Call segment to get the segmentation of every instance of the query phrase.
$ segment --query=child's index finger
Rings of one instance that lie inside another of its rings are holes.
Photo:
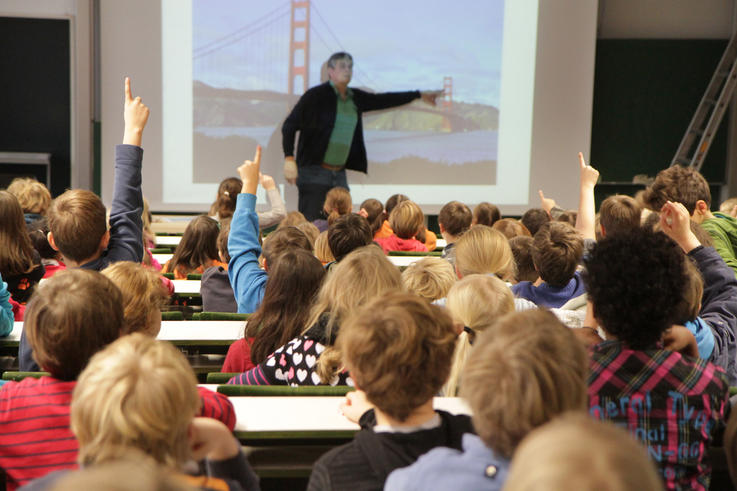
[[[132,99],[130,79],[129,77],[126,77],[125,80],[124,88],[125,98],[127,102],[130,102]]]
[[[255,152],[254,161],[255,164],[260,165],[261,155],[262,147],[259,145],[258,145]]]
[[[585,168],[586,166],[585,160],[582,152],[578,152],[578,157],[580,165],[581,168]]]

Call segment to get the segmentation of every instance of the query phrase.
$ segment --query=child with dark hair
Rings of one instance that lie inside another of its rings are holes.
[[[360,207],[359,214],[365,218],[369,224],[372,236],[374,238],[381,228],[386,219],[386,215],[384,211],[384,206],[380,201],[370,198],[361,203]]]
[[[17,198],[12,194],[6,191],[0,191],[0,240],[0,273],[8,285],[8,290],[14,301],[24,305],[31,296],[37,283],[43,278],[45,270],[38,252],[34,249],[27,231],[23,213]]]
[[[242,187],[242,183],[240,179],[236,177],[230,177],[221,181],[218,187],[216,198],[212,204],[209,211],[209,215],[217,220],[226,219],[231,218],[235,209],[236,199]]]
[[[220,229],[217,221],[207,216],[201,215],[192,220],[187,226],[181,240],[176,249],[172,258],[166,262],[162,269],[163,273],[174,273],[174,279],[186,279],[188,274],[202,274],[205,270],[214,266],[227,267],[226,263],[221,262],[218,253],[217,240]]]
[[[301,248],[312,253],[312,245],[306,235],[294,226],[281,226],[267,238],[264,244],[263,252],[258,240],[259,234],[258,217],[255,211],[256,193],[259,182],[261,149],[259,145],[253,161],[248,160],[237,169],[244,185],[237,199],[236,210],[233,216],[228,242],[228,252],[231,257],[228,267],[228,273],[238,307],[238,312],[245,313],[255,312],[263,299],[268,270],[275,266],[281,253],[294,248]],[[263,253],[263,270],[259,264],[259,257]]]
[[[605,236],[626,232],[640,227],[642,211],[641,205],[633,198],[623,195],[614,195],[606,198],[602,203],[600,209],[600,223],[602,235]]]
[[[508,239],[510,239],[519,236],[531,236],[531,233],[523,223],[515,219],[509,218],[503,218],[496,221],[492,227],[495,230],[499,231]]]
[[[451,318],[441,309],[414,295],[394,291],[377,298],[355,311],[342,327],[337,341],[343,354],[344,363],[353,378],[358,391],[349,393],[342,409],[349,419],[359,422],[362,428],[351,442],[328,451],[314,465],[307,489],[313,490],[382,489],[389,472],[413,463],[419,456],[435,447],[446,446],[460,450],[464,434],[473,432],[468,416],[451,414],[433,409],[433,398],[448,376],[456,337]]]
[[[446,241],[446,245],[443,250],[442,257],[454,263],[454,254],[453,249],[458,238],[470,228],[473,216],[469,207],[461,202],[455,201],[451,201],[443,206],[440,211],[438,217],[438,222],[441,234]]]
[[[266,192],[266,196],[270,206],[268,210],[257,213],[259,222],[259,228],[265,229],[279,224],[286,216],[286,208],[283,200],[273,178],[269,175],[259,174],[259,182]],[[236,207],[237,195],[241,192],[242,186],[242,180],[236,177],[229,177],[220,182],[216,199],[211,206],[209,213],[210,216],[221,222],[226,219],[231,219]]]
[[[227,246],[230,229],[230,219],[221,220],[220,229],[217,239],[217,247],[219,259],[223,264],[214,265],[204,271],[201,278],[200,291],[202,299],[203,311],[210,312],[228,312],[233,313],[237,312],[237,305],[232,287],[228,276],[227,265],[230,259],[228,252]]]
[[[677,202],[683,204],[693,221],[701,225],[711,236],[713,240],[714,247],[730,267],[737,273],[737,219],[726,213],[711,211],[711,193],[706,179],[696,170],[690,167],[675,165],[659,172],[653,184],[646,189],[643,198],[645,205],[652,210],[660,210],[667,201]]]
[[[497,221],[501,219],[501,213],[498,207],[492,203],[482,202],[477,205],[473,210],[472,225],[478,225],[476,224],[485,225],[491,227]]]
[[[261,305],[249,318],[243,337],[232,344],[229,349],[221,372],[245,372],[265,361],[269,355],[292,339],[298,336],[306,324],[312,304],[322,283],[325,271],[319,260],[308,252],[300,249],[283,252],[274,268],[270,269]]]
[[[525,226],[532,236],[534,236],[543,224],[548,223],[551,219],[550,215],[546,211],[541,208],[531,208],[522,215],[520,222]]]
[[[115,147],[115,168],[113,198],[110,212],[109,227],[105,207],[99,197],[91,191],[78,189],[69,190],[53,200],[47,215],[49,229],[48,240],[51,246],[60,252],[67,268],[79,268],[98,271],[117,261],[141,262],[144,254],[142,223],[143,199],[141,188],[141,170],[143,151],[141,147],[142,135],[149,116],[149,109],[142,102],[140,97],[132,98],[130,79],[126,77],[124,87],[124,128],[123,143]],[[26,371],[38,370],[24,331],[21,336],[19,351],[19,369]]]
[[[683,290],[687,282],[684,250],[691,257],[702,249],[688,226],[689,214],[681,204],[667,202],[661,213],[661,225],[674,240],[663,234],[641,229],[605,238],[595,245],[584,261],[586,267],[585,282],[594,317],[608,339],[592,348],[589,382],[589,406],[592,417],[621,424],[648,447],[649,454],[654,457],[668,489],[708,489],[711,471],[706,453],[716,432],[723,427],[728,407],[728,381],[722,369],[707,361],[688,357],[662,348],[663,336],[678,319],[678,306],[683,300]]]
[[[327,231],[327,241],[335,261],[338,262],[354,250],[372,243],[372,237],[369,225],[365,218],[357,214],[349,214],[337,218],[330,226]]]
[[[543,224],[533,238],[532,259],[540,278],[534,282],[524,281],[512,286],[513,291],[517,297],[524,298],[542,306],[553,308],[560,308],[573,299],[585,294],[584,285],[580,275],[576,270],[583,254],[583,238],[570,224],[555,221]]]
[[[20,382],[7,382],[0,391],[0,465],[5,472],[7,488],[11,491],[33,479],[54,470],[76,468],[77,443],[69,428],[69,406],[76,379],[92,355],[118,337],[123,325],[123,310],[121,293],[113,283],[98,272],[79,269],[72,269],[60,272],[39,286],[27,308],[24,323],[24,329],[36,362],[51,375],[38,378],[29,377]]]
[[[518,236],[508,240],[514,257],[516,268],[514,283],[518,283],[523,281],[534,282],[540,277],[535,267],[532,257],[533,238],[526,236]]]

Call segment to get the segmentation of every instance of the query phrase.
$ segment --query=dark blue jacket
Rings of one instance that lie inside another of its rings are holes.
[[[141,262],[143,257],[142,219],[143,201],[141,186],[141,170],[143,151],[141,147],[121,144],[115,147],[115,167],[113,200],[110,212],[110,238],[107,249],[96,259],[80,266],[80,268],[100,271],[115,262],[126,261]],[[21,371],[39,371],[40,369],[32,357],[32,349],[22,331],[19,349],[19,366]]]
[[[711,329],[714,335],[715,341],[714,349],[711,356],[708,360],[723,368],[726,372],[731,387],[737,385],[737,341],[735,335],[737,328],[737,280],[733,270],[727,265],[719,254],[714,248],[700,246],[691,251],[688,256],[694,260],[703,277],[704,285],[701,310],[699,315]]]

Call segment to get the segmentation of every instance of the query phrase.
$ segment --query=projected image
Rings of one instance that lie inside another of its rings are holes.
[[[281,126],[286,116],[304,91],[327,80],[324,64],[331,53],[349,51],[354,59],[353,79],[349,86],[372,92],[419,90],[444,90],[435,108],[418,100],[396,109],[363,113],[364,136],[368,158],[368,182],[375,184],[497,184],[497,142],[500,96],[504,1],[376,0],[312,0],[294,1],[222,0],[216,3],[206,0],[192,0],[193,157],[193,182],[213,183],[234,172],[235,164],[253,154],[257,143],[264,147],[263,170],[281,180],[283,160]]]

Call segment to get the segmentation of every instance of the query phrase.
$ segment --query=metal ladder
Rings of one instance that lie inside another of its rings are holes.
[[[700,171],[714,136],[730,101],[737,82],[737,35],[733,35],[729,42],[689,125],[670,165],[681,165],[693,167],[696,171]],[[694,148],[696,141],[698,145]]]

